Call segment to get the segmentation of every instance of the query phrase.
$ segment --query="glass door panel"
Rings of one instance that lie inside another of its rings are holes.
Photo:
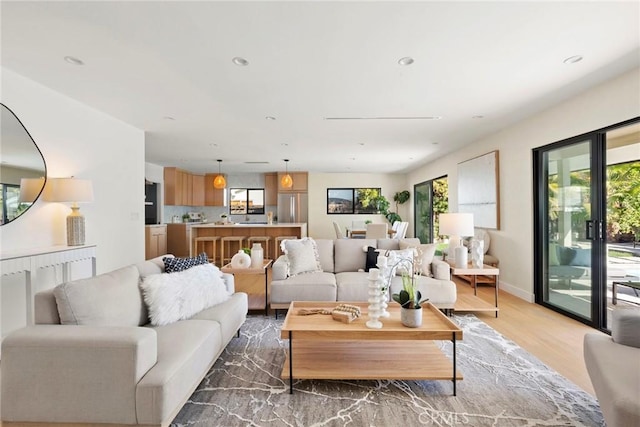
[[[591,141],[587,140],[558,148],[543,153],[544,187],[546,194],[546,223],[543,241],[544,254],[543,269],[543,302],[588,321],[592,321],[593,279],[591,262],[592,258],[592,239],[599,231],[599,222],[591,221]]]

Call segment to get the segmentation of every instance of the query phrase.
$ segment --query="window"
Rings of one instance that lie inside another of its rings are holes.
[[[231,188],[230,191],[230,215],[265,214],[264,197],[264,189]]]

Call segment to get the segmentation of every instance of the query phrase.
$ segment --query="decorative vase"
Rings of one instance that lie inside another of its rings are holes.
[[[383,326],[379,319],[381,314],[381,306],[380,302],[381,298],[381,290],[380,271],[375,268],[370,268],[368,278],[369,283],[368,290],[368,300],[369,304],[368,309],[368,315],[369,319],[366,323],[366,327],[373,329],[381,329]]]
[[[381,294],[380,311],[381,311],[380,318],[386,318],[390,317],[390,313],[387,311],[390,291],[390,283],[391,279],[389,276],[389,272],[388,261],[386,256],[379,255],[377,259],[377,264],[379,271],[379,280],[383,281],[382,282],[381,289],[382,296]]]
[[[401,322],[404,326],[412,328],[416,328],[422,326],[422,308],[417,309],[407,308],[401,308]]]
[[[484,245],[484,241],[481,240],[473,239],[471,243],[471,260],[473,268],[482,268],[483,266]]]
[[[468,249],[463,245],[455,248],[455,267],[458,268],[467,268],[468,266]]]
[[[247,268],[251,267],[251,257],[242,250],[239,250],[231,259],[231,267],[240,269]]]
[[[263,253],[264,255],[263,249],[260,243],[253,243],[251,250],[251,268],[262,268],[263,264],[263,257],[264,259]]]

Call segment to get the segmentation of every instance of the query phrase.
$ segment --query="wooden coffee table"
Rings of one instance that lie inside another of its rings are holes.
[[[429,303],[423,304],[423,325],[419,328],[407,328],[400,323],[400,306],[394,303],[389,306],[390,318],[380,319],[384,325],[382,329],[370,329],[365,326],[367,319],[367,303],[346,302],[361,307],[362,316],[348,324],[333,320],[332,316],[319,314],[304,316],[299,314],[299,309],[333,309],[340,302],[292,302],[282,327],[281,338],[289,340],[289,351],[282,370],[282,379],[289,379],[290,393],[293,393],[293,379],[346,379],[359,380],[382,379],[413,380],[453,380],[453,396],[456,396],[456,380],[462,380],[462,375],[456,368],[456,341],[462,340],[462,330],[438,309]],[[451,340],[453,344],[453,357],[451,361],[439,348],[433,340]]]

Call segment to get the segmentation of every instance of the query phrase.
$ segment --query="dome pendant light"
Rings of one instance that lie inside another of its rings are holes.
[[[219,159],[217,160],[219,168],[218,174],[214,179],[213,184],[214,188],[219,189],[224,189],[226,186],[226,182],[225,178],[221,173],[221,163],[222,161],[223,160]]]
[[[282,176],[281,181],[281,186],[284,188],[291,188],[293,185],[293,181],[291,176],[288,172],[288,165],[289,159],[284,159],[286,169],[286,173]]]

